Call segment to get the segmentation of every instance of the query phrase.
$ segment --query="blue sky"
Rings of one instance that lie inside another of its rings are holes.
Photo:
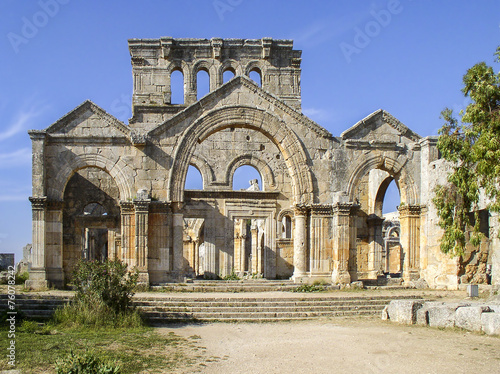
[[[373,111],[384,108],[421,136],[436,134],[441,124],[439,113],[446,106],[459,110],[467,104],[460,92],[462,76],[469,67],[481,60],[493,65],[493,54],[500,41],[500,1],[376,0],[372,1],[222,0],[146,0],[140,1],[46,0],[36,1],[0,0],[0,221],[0,252],[16,253],[16,261],[20,259],[22,246],[31,241],[31,209],[27,199],[31,192],[31,144],[26,130],[45,128],[88,98],[125,122],[129,118],[132,83],[130,59],[127,44],[128,38],[158,38],[162,36],[204,38],[256,38],[267,37],[293,39],[295,48],[302,50],[302,94],[303,112],[336,136]]]

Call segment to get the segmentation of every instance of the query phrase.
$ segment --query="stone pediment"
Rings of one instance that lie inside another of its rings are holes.
[[[252,102],[256,107],[260,106],[263,109],[272,114],[284,113],[293,118],[295,122],[301,124],[319,136],[327,138],[332,138],[331,133],[304,115],[299,111],[283,102],[283,101],[274,95],[265,91],[252,80],[244,75],[241,75],[234,78],[217,89],[211,92],[173,117],[149,131],[150,136],[154,137],[183,122],[190,119],[195,120],[200,118],[201,111],[216,109],[222,99],[225,106],[234,105],[249,106]]]
[[[373,140],[379,142],[400,142],[400,138],[403,137],[411,141],[418,141],[422,138],[386,111],[379,109],[363,119],[341,134],[342,140],[360,140],[369,141]]]
[[[98,138],[121,137],[125,137],[129,138],[131,132],[128,126],[89,100],[83,103],[62,117],[46,129],[47,134],[54,136],[74,137],[77,138],[81,137]]]

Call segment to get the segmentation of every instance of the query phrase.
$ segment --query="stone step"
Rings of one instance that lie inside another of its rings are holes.
[[[395,296],[373,295],[347,296],[327,294],[302,294],[278,295],[271,293],[249,297],[238,295],[195,295],[191,297],[172,295],[155,294],[151,296],[143,295],[134,297],[133,305],[140,308],[141,312],[145,319],[153,323],[163,323],[171,321],[225,321],[229,322],[246,321],[262,322],[267,321],[292,320],[353,315],[373,315],[379,313]],[[47,319],[53,314],[55,309],[70,301],[71,297],[46,296],[42,295],[16,295],[15,303],[18,309],[28,318]],[[397,295],[397,299],[421,299],[417,295]],[[7,295],[0,295],[0,306],[7,307]]]

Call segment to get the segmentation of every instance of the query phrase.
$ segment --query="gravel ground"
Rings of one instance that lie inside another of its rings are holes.
[[[231,324],[221,323],[197,325],[172,326],[159,328],[161,332],[167,333],[171,331],[185,337],[199,336],[198,344],[206,349],[207,361],[196,368],[191,368],[191,372],[225,374],[291,373],[441,373],[500,373],[500,338],[461,331],[455,329],[444,330],[415,326],[403,326],[374,318],[361,318],[338,318],[327,320],[273,323],[247,323]]]

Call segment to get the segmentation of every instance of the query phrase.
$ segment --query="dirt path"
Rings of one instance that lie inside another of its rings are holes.
[[[191,372],[224,374],[295,373],[451,373],[500,373],[500,338],[486,336],[455,330],[439,330],[425,327],[409,326],[402,326],[374,318],[368,319],[342,319],[281,323],[247,324],[217,324],[174,326],[159,329],[167,333],[171,331],[185,337],[200,336],[199,345],[206,347],[206,353],[211,359]]]

